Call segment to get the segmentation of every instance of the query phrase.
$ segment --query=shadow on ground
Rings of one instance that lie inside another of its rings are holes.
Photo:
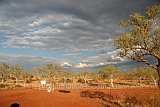
[[[98,91],[93,91],[85,90],[87,91],[83,91],[80,93],[81,97],[92,98],[97,98],[105,102],[108,102],[108,105],[104,103],[103,106],[104,107],[111,107],[111,105],[121,107],[123,106],[117,101],[120,101],[121,98],[117,95],[105,94],[104,92]]]

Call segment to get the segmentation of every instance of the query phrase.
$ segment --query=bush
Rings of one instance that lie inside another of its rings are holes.
[[[160,89],[159,91],[155,91],[157,92],[151,94],[149,93],[143,93],[129,94],[125,96],[127,97],[125,97],[123,102],[126,107],[133,107],[137,106],[144,107],[160,107]]]
[[[8,85],[3,84],[0,84],[0,88],[4,88]]]
[[[136,95],[130,94],[131,95],[127,95],[125,98],[123,103],[124,103],[126,107],[135,107],[135,105],[142,105],[142,102],[138,99]]]
[[[97,91],[90,91],[86,90],[88,91],[83,91],[79,94],[81,94],[81,97],[93,98],[97,98],[103,100],[101,101],[106,101],[110,103],[118,106],[121,107],[121,106],[118,101],[120,99],[122,99],[117,95],[112,95],[103,93],[105,92]]]
[[[80,83],[85,83],[85,80],[81,78],[79,78],[77,82]]]
[[[149,103],[153,106],[151,107],[160,107],[160,90],[159,90],[154,94],[156,95],[149,99],[151,100],[147,102],[151,102]]]

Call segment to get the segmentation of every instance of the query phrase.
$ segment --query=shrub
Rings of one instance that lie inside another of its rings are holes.
[[[142,105],[142,102],[137,98],[135,94],[129,94],[131,95],[127,95],[125,98],[123,103],[124,103],[126,107],[135,107],[135,105]]]
[[[92,98],[97,98],[103,100],[101,101],[106,101],[112,104],[119,106],[121,106],[118,101],[120,99],[122,99],[117,95],[112,95],[103,93],[105,92],[97,91],[92,91],[86,90],[88,91],[83,91],[79,94],[81,94],[81,97]]]
[[[160,90],[158,90],[152,98],[150,98],[148,102],[149,102],[152,107],[160,107]]]
[[[160,89],[159,91],[155,91],[157,92],[151,94],[149,93],[143,93],[129,94],[125,96],[127,97],[125,97],[123,102],[126,107],[133,107],[137,106],[144,107],[160,107]]]

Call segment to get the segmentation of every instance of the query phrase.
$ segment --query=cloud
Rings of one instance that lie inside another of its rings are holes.
[[[82,60],[79,64],[74,67],[77,68],[91,68],[89,67],[95,68],[101,66],[112,64],[120,64],[121,62],[121,64],[127,61],[128,61],[128,60],[124,58],[120,58],[117,54],[118,54],[120,50],[115,50],[117,51],[102,53],[104,54],[99,54],[99,56],[95,56],[89,57],[85,60]]]
[[[65,54],[62,56],[73,56],[82,55],[82,53],[73,53],[69,54]]]
[[[74,67],[77,68],[96,68],[100,66],[103,66],[113,64],[118,64],[115,62],[104,62],[102,63],[103,62],[95,64],[79,63],[79,64]]]
[[[30,70],[28,71],[34,70],[32,69],[36,66],[45,66],[47,64],[54,64],[52,65],[56,64],[64,66],[65,65],[72,66],[72,64],[71,64],[65,60],[61,59],[59,59],[48,57],[38,57],[34,56],[20,55],[12,55],[0,53],[0,63],[9,63],[11,65],[15,65],[17,64],[24,68],[26,70]]]
[[[40,0],[26,0],[28,1],[16,0],[13,1],[9,0],[2,0],[0,3],[0,36],[3,35],[3,37],[7,36],[7,40],[1,41],[4,45],[16,48],[35,48],[40,50],[57,51],[78,51],[99,50],[108,49],[112,47],[114,38],[122,31],[118,24],[121,19],[126,19],[127,16],[133,12],[143,12],[146,8],[146,6],[152,5],[158,2],[157,0],[111,0],[113,1],[107,0],[99,0],[101,1],[93,0],[83,0],[79,1],[75,0],[44,0],[46,1]],[[123,2],[123,5],[120,4]]]
[[[120,69],[120,70],[125,71],[130,71],[132,68],[139,67],[137,68],[142,67],[147,67],[147,65],[142,62],[139,62],[127,59],[126,57],[122,58],[121,58],[117,55],[120,51],[119,49],[111,52],[103,52],[103,54],[100,53],[99,56],[88,57],[86,60],[83,60],[78,64],[73,67],[81,69],[83,68],[88,69],[92,68],[97,69],[104,67],[108,65],[114,65]],[[149,61],[149,63],[155,66],[156,66],[158,62],[157,59],[152,56],[149,56],[145,57],[145,60]]]
[[[104,51],[109,49],[113,46],[113,42],[116,36],[121,34],[123,31],[118,24],[121,19],[128,19],[128,16],[133,12],[144,13],[146,6],[150,6],[160,2],[157,0],[0,0],[0,48],[7,47],[18,48],[33,48],[35,49],[55,52],[58,51],[66,51],[73,52],[70,54],[65,54],[62,56],[71,56],[82,55],[80,51],[96,51],[105,50],[101,51],[99,56],[89,57],[85,60],[81,60],[78,65],[72,64],[66,60],[47,57],[26,56],[22,55],[9,55],[1,53],[0,56],[0,62],[3,62],[22,65],[22,67],[31,69],[35,65],[43,65],[49,63],[57,64],[66,66],[70,66],[76,68],[88,68],[86,67],[94,68],[111,64],[127,64],[128,60],[117,57],[117,51],[109,52]],[[77,53],[73,51],[79,51]]]
[[[65,62],[64,63],[60,65],[64,68],[70,68],[74,66],[70,63],[66,62]]]

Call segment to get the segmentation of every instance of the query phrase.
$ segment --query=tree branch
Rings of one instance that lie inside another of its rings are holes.
[[[150,64],[149,61],[142,59],[138,60],[136,59],[132,59],[138,61],[138,62],[142,62],[153,68],[157,70],[158,68],[155,66]]]

